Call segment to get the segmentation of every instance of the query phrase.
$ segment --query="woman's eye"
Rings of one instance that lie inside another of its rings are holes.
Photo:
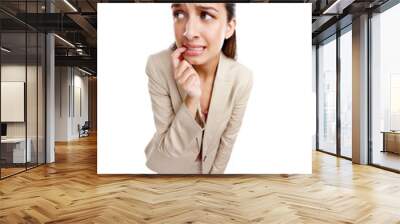
[[[184,16],[183,12],[179,11],[175,11],[174,13],[173,11],[173,17],[176,19],[180,19],[184,18]]]
[[[200,17],[205,20],[209,20],[214,18],[208,13],[206,12],[201,12]]]

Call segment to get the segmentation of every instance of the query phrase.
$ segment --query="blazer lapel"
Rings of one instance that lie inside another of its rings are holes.
[[[218,128],[220,124],[220,119],[223,118],[225,107],[227,101],[229,96],[230,91],[231,83],[228,78],[227,70],[228,68],[227,63],[228,59],[221,51],[220,59],[218,64],[217,71],[213,86],[210,105],[206,124],[205,128],[205,132],[203,142],[203,144],[212,138],[213,135]],[[203,153],[206,151],[203,147]]]
[[[213,86],[207,121],[205,125],[205,132],[203,138],[203,145],[206,140],[211,137],[218,127],[220,119],[223,117],[225,105],[224,102],[226,102],[229,95],[231,83],[228,79],[226,70],[228,66],[226,66],[228,59],[221,51],[219,62],[217,68],[216,75]],[[175,80],[175,84],[177,87],[179,94],[181,98],[181,103],[183,103],[185,98],[187,94],[181,86]],[[201,139],[197,139],[198,147],[201,148]],[[200,104],[198,104],[198,112],[201,112]],[[205,151],[203,146],[203,154]]]
[[[176,80],[174,82],[178,90],[180,97],[180,103],[177,105],[180,105],[184,103],[184,99],[186,98],[187,94],[185,90],[178,84]],[[201,116],[200,115],[199,112],[201,111],[200,104],[198,104],[197,109],[197,111],[195,119],[201,119],[197,117]],[[197,144],[199,149],[201,148],[201,136],[197,136],[196,139]],[[175,109],[178,110],[178,109],[179,108]]]

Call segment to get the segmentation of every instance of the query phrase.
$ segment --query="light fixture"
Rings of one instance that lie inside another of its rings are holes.
[[[82,55],[84,54],[83,49],[79,48],[76,49],[77,54]]]
[[[69,2],[67,1],[69,0],[64,0],[64,1],[73,11],[78,12],[78,10]]]
[[[74,45],[65,39],[60,36],[56,34],[53,35],[68,45],[74,48],[75,48],[75,45]]]
[[[84,73],[90,76],[92,76],[92,74],[87,71],[82,69],[78,67],[78,71],[79,70]]]
[[[344,9],[354,2],[356,0],[337,0],[325,10],[324,11],[322,14],[342,14]]]
[[[10,53],[12,51],[4,47],[1,47],[1,49],[0,47],[1,51],[3,51],[7,53]]]

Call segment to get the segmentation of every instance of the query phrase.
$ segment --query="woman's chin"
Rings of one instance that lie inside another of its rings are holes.
[[[202,60],[199,58],[188,56],[190,57],[186,56],[183,58],[192,65],[200,65],[204,63],[203,60]]]

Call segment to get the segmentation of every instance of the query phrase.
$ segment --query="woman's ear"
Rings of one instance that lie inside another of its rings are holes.
[[[227,25],[227,30],[225,35],[225,39],[229,39],[233,34],[235,30],[236,26],[236,20],[237,19],[233,18],[227,23],[228,27]]]

